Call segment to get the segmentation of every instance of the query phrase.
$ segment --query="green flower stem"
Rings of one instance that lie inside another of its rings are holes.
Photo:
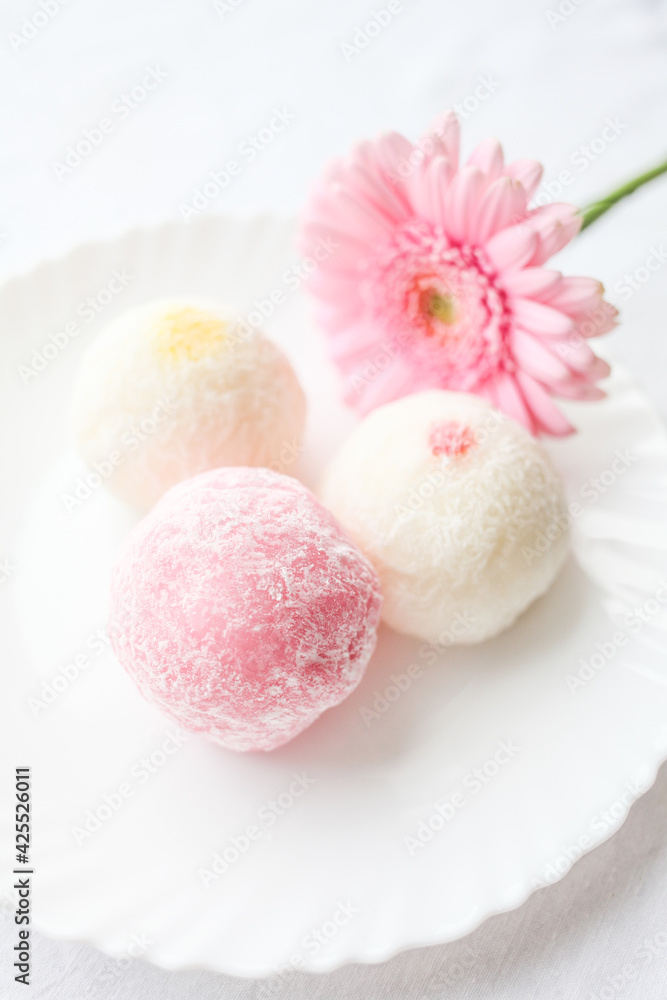
[[[642,174],[618,188],[607,197],[588,206],[581,210],[583,221],[580,232],[585,229],[609,210],[614,205],[651,180],[667,172],[667,160],[657,167]]]

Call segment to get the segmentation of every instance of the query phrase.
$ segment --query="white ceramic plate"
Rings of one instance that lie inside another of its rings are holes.
[[[139,954],[167,968],[199,966],[237,975],[260,976],[284,969],[330,970],[347,961],[381,961],[404,948],[456,939],[493,913],[519,905],[534,888],[559,878],[579,855],[607,838],[624,819],[631,804],[651,783],[667,749],[667,585],[667,447],[666,435],[648,403],[623,372],[614,374],[606,403],[567,406],[580,435],[549,446],[575,507],[573,555],[554,587],[511,630],[483,646],[434,651],[384,629],[366,678],[352,696],[292,743],[270,754],[234,755],[193,736],[180,747],[169,722],[143,701],[103,643],[109,563],[135,517],[98,487],[69,514],[62,501],[83,471],[68,450],[66,411],[80,352],[104,322],[135,302],[177,293],[220,297],[244,313],[278,289],[284,297],[265,327],[286,348],[312,401],[308,445],[301,474],[310,485],[353,421],[337,400],[336,381],[296,289],[291,223],[266,216],[243,222],[212,216],[189,226],[175,224],[80,248],[7,284],[0,296],[0,330],[8,363],[1,387],[7,535],[2,540],[13,567],[0,596],[5,628],[0,729],[4,761],[34,768],[34,924],[53,937],[85,940],[112,954]],[[69,322],[77,327],[38,374],[19,374]],[[10,810],[2,807],[2,872],[12,862]],[[3,801],[9,801],[8,768],[4,768]]]

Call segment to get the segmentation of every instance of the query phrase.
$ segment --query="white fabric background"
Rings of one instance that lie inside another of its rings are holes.
[[[466,148],[487,134],[498,134],[510,156],[536,156],[545,162],[550,182],[568,168],[572,177],[560,197],[581,205],[666,155],[667,2],[655,0],[403,0],[391,22],[364,50],[345,58],[341,48],[386,0],[141,0],[71,0],[18,49],[10,37],[40,10],[39,0],[2,0],[0,21],[0,277],[23,270],[84,240],[110,237],[126,228],[174,217],[208,176],[235,155],[241,142],[267,124],[276,108],[284,108],[295,118],[206,210],[298,209],[309,181],[330,155],[345,151],[354,139],[392,127],[416,138],[436,113],[473,95],[481,77],[493,80],[494,93],[471,110],[463,125]],[[326,977],[295,975],[267,992],[266,985],[193,971],[170,973],[136,962],[126,969],[88,947],[35,939],[33,997],[51,1000],[152,1000],[267,997],[498,998],[634,998],[662,1000],[667,994],[667,774],[664,768],[654,788],[634,807],[625,825],[611,841],[580,861],[561,883],[535,894],[520,910],[492,919],[462,942],[405,954],[380,967],[348,967]],[[626,299],[614,285],[643,264],[653,247],[667,249],[667,180],[662,180],[608,215],[561,256],[564,270],[600,276],[623,311],[623,324],[611,338],[616,354],[635,371],[661,411],[667,417],[665,314],[667,303],[667,263]],[[112,117],[115,129],[70,175],[58,181],[52,164],[103,117]],[[168,77],[122,120],[112,106],[155,66]],[[10,919],[0,918],[0,996],[25,995],[12,981]],[[608,118],[617,121],[619,134],[584,170],[578,149],[601,135]]]

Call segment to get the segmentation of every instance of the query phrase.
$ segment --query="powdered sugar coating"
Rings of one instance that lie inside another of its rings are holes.
[[[300,451],[305,418],[305,396],[285,355],[257,330],[230,318],[216,303],[176,300],[155,302],[130,310],[113,321],[92,344],[83,360],[72,406],[72,427],[78,450],[92,470],[98,473],[115,494],[139,510],[149,509],[169,487],[198,473],[221,466],[265,466],[281,471],[291,466]]]
[[[565,558],[568,545],[568,516],[562,485],[541,445],[522,427],[473,395],[438,390],[415,394],[379,408],[357,426],[327,470],[321,492],[324,501],[371,560],[380,577],[384,599],[383,617],[390,626],[435,644],[472,643],[487,639],[509,626],[552,583]]]
[[[139,524],[126,541],[114,568],[109,630],[114,651],[143,694],[183,727],[206,735],[233,750],[270,750],[288,741],[312,723],[326,709],[342,701],[360,681],[375,646],[381,599],[377,574],[327,510],[297,480],[264,469],[228,468],[207,472],[173,487]]]

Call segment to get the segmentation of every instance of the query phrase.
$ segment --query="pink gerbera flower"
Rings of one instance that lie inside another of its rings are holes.
[[[586,339],[611,330],[617,311],[602,298],[603,286],[592,278],[563,276],[543,264],[575,236],[582,222],[577,208],[564,203],[528,209],[543,172],[537,161],[521,160],[505,165],[501,145],[495,140],[485,140],[475,149],[465,166],[459,166],[459,122],[454,112],[447,112],[415,147],[397,133],[359,144],[348,159],[334,162],[315,190],[303,222],[301,243],[304,253],[323,259],[308,281],[318,304],[318,320],[330,338],[332,356],[347,380],[347,398],[361,413],[411,392],[437,387],[479,394],[537,434],[565,435],[574,430],[551,399],[553,395],[591,401],[605,396],[596,383],[610,373],[608,364],[594,355]],[[336,248],[328,255],[314,252],[325,239]]]

